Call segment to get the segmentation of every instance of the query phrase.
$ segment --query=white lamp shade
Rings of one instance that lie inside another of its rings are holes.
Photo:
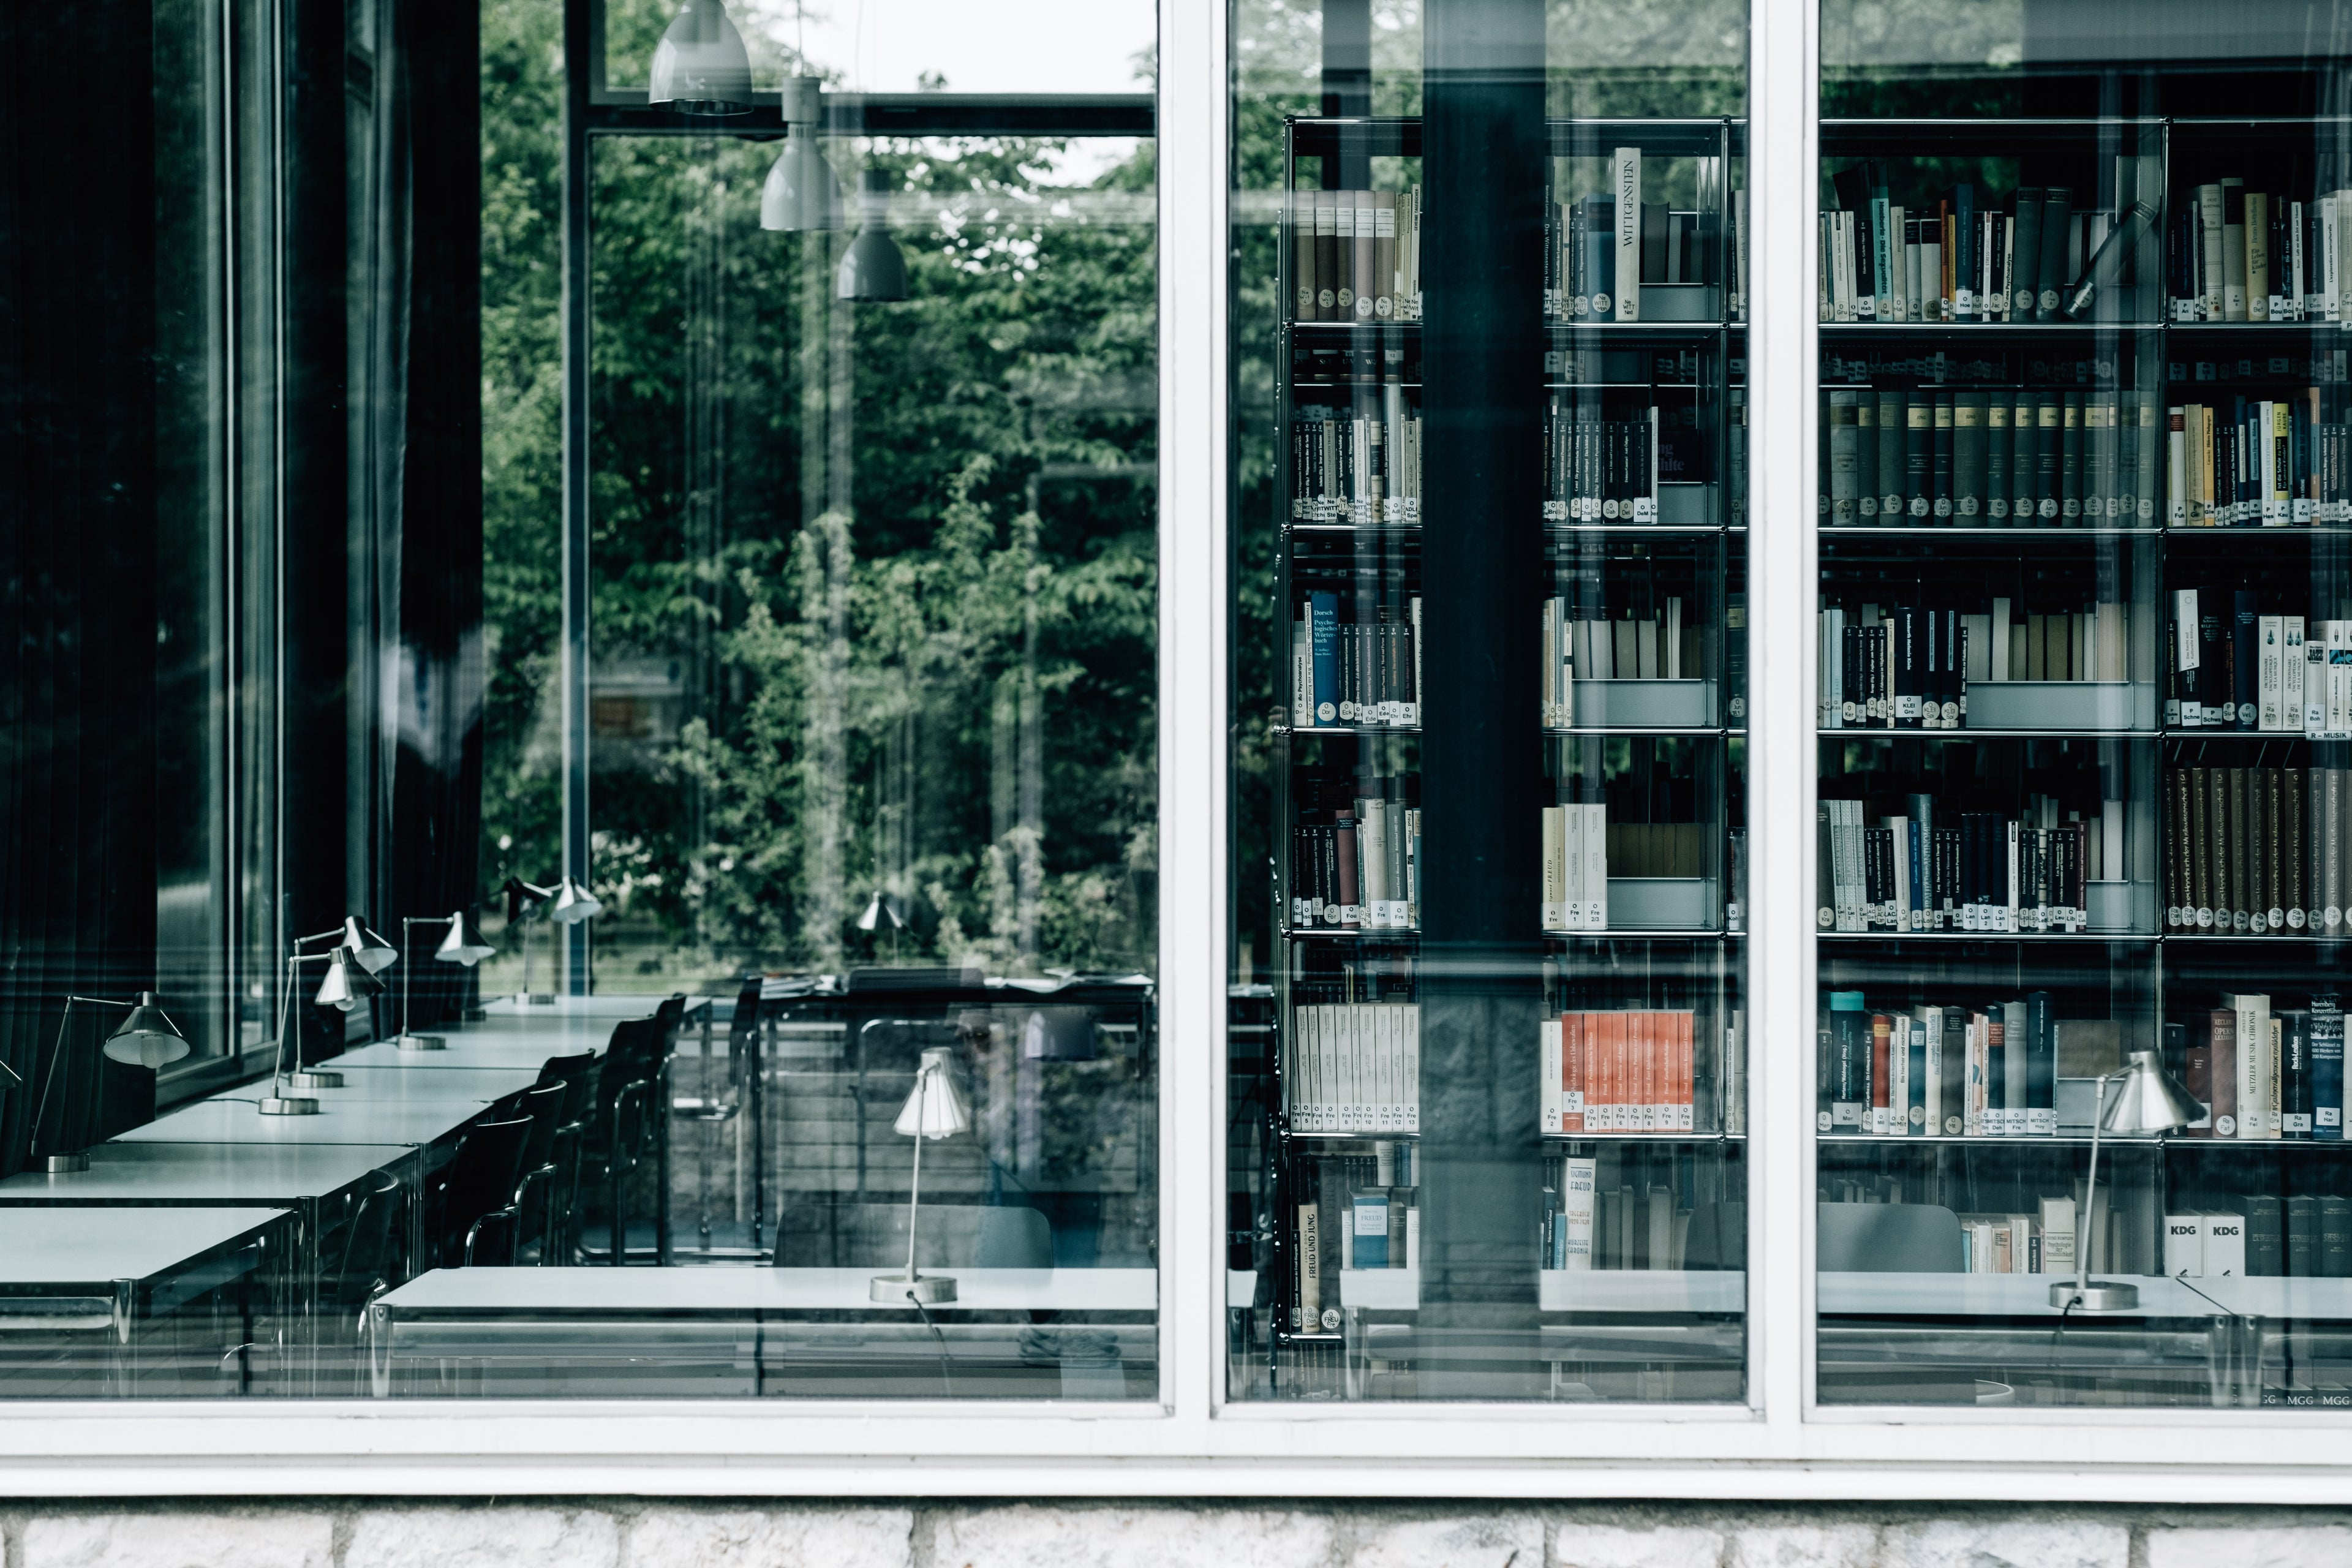
[[[331,958],[321,984],[314,999],[318,1005],[350,1013],[365,998],[384,989],[383,982],[376,979],[351,948],[343,947],[335,950]]]
[[[190,1046],[163,1009],[155,993],[142,992],[135,1006],[100,1047],[104,1056],[118,1062],[152,1068],[182,1059],[190,1053]]]
[[[924,1050],[914,1086],[893,1126],[900,1135],[944,1139],[971,1127],[970,1111],[955,1081],[946,1048]]]
[[[398,956],[396,949],[383,937],[362,925],[357,916],[347,917],[342,934],[341,947],[351,952],[370,974],[380,973],[394,963]]]
[[[844,253],[837,272],[837,298],[856,302],[891,302],[908,298],[904,256],[888,232],[886,198],[893,182],[887,171],[868,168],[861,179],[860,229]]]
[[[560,924],[573,924],[593,918],[601,912],[601,903],[583,886],[567,876],[559,885],[549,916]]]
[[[752,92],[751,64],[743,41],[720,0],[687,0],[686,5],[667,26],[652,60],[648,104],[671,104],[682,113],[728,115],[749,112]]]
[[[436,960],[471,967],[497,951],[484,938],[476,921],[466,910],[458,910],[449,918],[449,929],[435,952]]]
[[[782,148],[768,173],[761,197],[760,222],[763,230],[782,232],[831,231],[841,227],[841,189],[835,174],[817,146],[814,126],[795,127],[789,132]]]

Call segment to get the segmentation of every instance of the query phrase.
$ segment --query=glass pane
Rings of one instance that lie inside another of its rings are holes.
[[[0,673],[12,957],[0,982],[0,1396],[994,1398],[1149,1401],[1158,1397],[1156,174],[1147,102],[1115,137],[1045,96],[929,113],[933,141],[857,136],[855,103],[677,126],[610,104],[565,135],[562,0],[506,0],[425,17],[410,6],[155,3],[152,30],[80,12],[50,18],[42,48],[105,61],[156,106],[73,153],[0,170],[0,211],[45,213],[45,242],[84,259],[0,354],[25,461],[4,472],[9,664]],[[1119,61],[1149,80],[1150,7]],[[1080,130],[1014,140],[987,132],[1021,122]]]
[[[1855,1403],[2321,1405],[2352,1398],[2335,1276],[2352,1273],[2343,1123],[2336,780],[2349,728],[2329,715],[2330,636],[2347,588],[2336,531],[2351,518],[2335,456],[2342,421],[2334,205],[2346,183],[2344,8],[2252,4],[2221,24],[2173,10],[2116,31],[2079,5],[2036,0],[1922,28],[1886,8],[1825,0],[1822,11],[1817,1110],[1821,1400]]]
[[[1739,1400],[1745,1390],[1744,765],[1746,572],[1742,252],[1745,10],[1715,5],[1509,7],[1498,55],[1463,54],[1467,6],[1325,4],[1237,12],[1234,364],[1234,879],[1229,1068],[1229,1394],[1241,1399]]]

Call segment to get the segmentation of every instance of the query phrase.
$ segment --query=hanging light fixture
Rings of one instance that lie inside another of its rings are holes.
[[[893,183],[887,171],[869,168],[862,173],[859,231],[843,256],[837,274],[837,295],[841,300],[860,302],[902,301],[908,297],[904,257],[888,232],[886,200]]]
[[[841,190],[839,181],[817,145],[824,117],[821,78],[801,75],[786,79],[781,114],[788,131],[784,144],[768,174],[761,195],[761,226],[765,230],[783,232],[830,231],[841,227]]]
[[[681,113],[717,116],[743,114],[752,108],[751,73],[747,50],[721,0],[689,0],[667,26],[654,54],[647,101],[652,105],[669,104]]]

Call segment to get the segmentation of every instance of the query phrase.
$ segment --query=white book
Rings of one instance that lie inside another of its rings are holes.
[[[2040,1204],[2039,1227],[2042,1239],[2043,1273],[2060,1275],[2074,1272],[2077,1240],[2077,1221],[2074,1201],[2067,1196],[2042,1197]]]
[[[2303,617],[2295,616],[2281,616],[2281,728],[2290,732],[2301,732],[2305,727],[2305,677],[2306,667]]]
[[[1615,248],[1616,320],[1622,321],[1640,321],[1642,210],[1641,153],[1637,147],[1618,147],[1612,154],[1612,186],[1615,217]]]
[[[1893,863],[1892,895],[1887,910],[1891,929],[1898,932],[1907,932],[1911,928],[1911,902],[1909,895],[1910,870],[1907,846],[1908,819],[1900,816],[1881,818],[1880,826],[1891,834],[1893,845],[1891,858]]]
[[[2223,1005],[2233,1012],[2236,1021],[2238,1119],[2237,1137],[2243,1142],[2269,1137],[2271,1034],[2270,1027],[2270,996],[2261,994],[2237,994],[2223,996]]]
[[[1417,1003],[1402,1004],[1402,1081],[1405,1088],[1405,1109],[1403,1131],[1416,1132],[1420,1131],[1419,1096],[1420,1068],[1420,1008]]]
[[[1912,1033],[1920,1026],[1916,1019],[1897,1014],[1891,1018],[1887,1125],[1886,1131],[1895,1136],[1908,1136],[1916,1131],[1908,1116],[1912,1095],[1910,1067]]]
[[[2288,320],[2302,321],[2306,314],[2307,283],[2305,273],[2305,217],[2304,205],[2297,201],[2288,203],[2288,249],[2285,289]]]
[[[2006,824],[2007,897],[2005,921],[1998,929],[2004,933],[2014,934],[2019,931],[2018,917],[2020,847],[2020,824],[2013,819]]]
[[[1567,912],[1565,835],[1566,811],[1561,805],[1541,807],[1541,926],[1545,931],[1567,930]]]
[[[2118,881],[2128,880],[2126,861],[2125,810],[2122,801],[2103,801],[2099,826],[2103,879]]]
[[[2327,622],[2327,634],[2325,649],[2326,655],[2326,736],[2331,739],[2344,738],[2348,731],[2346,703],[2346,653],[2352,650],[2352,638],[2347,637],[2347,623],[2340,619]]]
[[[2192,1214],[2169,1214],[2165,1216],[2164,1272],[2173,1278],[2203,1278],[2203,1215]]]
[[[1559,1018],[1543,1020],[1540,1026],[1539,1093],[1538,1098],[1541,1131],[1546,1133],[1557,1133],[1562,1131],[1562,1025]]]
[[[1570,1270],[1589,1270],[1592,1267],[1596,1159],[1588,1156],[1565,1158],[1560,1194],[1560,1223],[1564,1229],[1564,1267]]]
[[[2012,609],[2010,598],[1995,597],[1991,602],[1989,658],[1990,673],[1989,679],[1993,681],[2006,681],[2012,679],[2011,655]]]
[[[2212,1278],[2242,1278],[2245,1273],[2244,1222],[2242,1216],[2232,1213],[2207,1213],[2201,1216],[2201,1257],[2203,1275]]]
[[[1585,904],[1585,930],[1607,931],[1609,922],[1607,887],[1606,805],[1596,802],[1581,807],[1584,815]]]
[[[2257,674],[2258,731],[2276,731],[2287,729],[2283,711],[2284,691],[2283,618],[2277,615],[2266,615],[2258,616],[2257,642],[2258,658]]]
[[[1559,858],[1560,930],[1584,930],[1585,899],[1585,868],[1582,852],[1580,805],[1570,805],[1554,808],[1559,812]]]
[[[2329,236],[2331,302],[2327,319],[2341,323],[2352,321],[2352,300],[2347,298],[2352,295],[2352,191],[2341,188],[2334,194],[2332,207],[2336,217]]]
[[[2326,621],[2315,621],[2311,625],[2305,645],[2304,696],[2305,732],[2307,737],[2316,739],[2325,736],[2326,723],[2327,662],[2326,658]]]
[[[1664,634],[1663,663],[1664,679],[1682,679],[1681,656],[1684,627],[1683,621],[1684,600],[1678,595],[1667,597]]]
[[[2185,405],[2171,405],[2167,408],[2167,468],[2168,481],[2166,516],[2168,522],[2179,526],[2187,521],[2187,469],[2188,446],[2185,428]]]

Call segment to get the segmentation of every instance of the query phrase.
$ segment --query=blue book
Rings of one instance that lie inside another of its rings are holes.
[[[2325,1141],[2341,1141],[2344,1136],[2344,1017],[2338,998],[2334,993],[2313,995],[2310,1012],[2310,1079],[2313,1106],[2313,1139]]]
[[[1339,690],[1339,642],[1337,632],[1337,594],[1328,592],[1317,592],[1308,594],[1308,634],[1313,685],[1313,710],[1316,724],[1337,723]]]
[[[2236,705],[2235,728],[2251,731],[2258,726],[2259,622],[2259,596],[2254,591],[2240,590],[2234,594],[2234,613],[2232,625],[2234,699]]]
[[[1872,1046],[1870,1016],[1862,992],[1832,992],[1830,999],[1832,1131],[1863,1132],[1872,1100],[1870,1077]]]
[[[1385,1191],[1358,1192],[1353,1201],[1350,1265],[1355,1269],[1386,1269],[1389,1266],[1388,1224],[1389,1199]]]
[[[1614,205],[1607,197],[1589,197],[1584,200],[1580,290],[1591,300],[1590,321],[1610,321],[1616,320],[1614,263],[1615,259]]]
[[[2047,991],[2033,991],[2026,995],[2027,1041],[2027,1118],[2025,1131],[2032,1136],[2055,1135],[2054,1018],[2052,995]]]

